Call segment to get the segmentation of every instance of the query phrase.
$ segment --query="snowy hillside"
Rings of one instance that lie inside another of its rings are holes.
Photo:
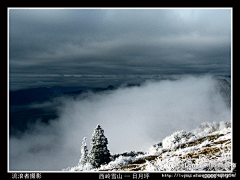
[[[63,171],[231,171],[232,166],[231,153],[232,134],[230,122],[222,122],[218,123],[215,122],[211,123],[205,123],[190,132],[182,131],[178,131],[167,137],[161,142],[152,146],[147,153],[133,152],[125,153],[116,155],[112,155],[112,161],[105,165],[101,165],[101,168],[93,169],[88,163],[85,166],[79,165],[65,169]]]

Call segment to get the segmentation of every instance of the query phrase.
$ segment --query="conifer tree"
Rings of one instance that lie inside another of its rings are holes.
[[[79,161],[79,165],[85,165],[87,163],[88,159],[88,151],[86,141],[87,138],[85,137],[84,136],[81,148],[81,157]]]
[[[89,153],[88,158],[89,163],[95,168],[101,167],[99,166],[102,165],[102,164],[110,162],[110,153],[107,147],[108,141],[107,139],[104,135],[104,131],[101,127],[100,125],[97,125],[92,136],[91,143],[92,147]]]

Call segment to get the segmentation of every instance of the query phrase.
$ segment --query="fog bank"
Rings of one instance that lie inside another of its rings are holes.
[[[203,122],[224,121],[230,121],[231,117],[230,108],[226,106],[225,100],[220,92],[218,82],[210,76],[192,77],[194,76],[184,76],[177,80],[147,81],[140,86],[128,87],[122,87],[112,91],[107,91],[99,93],[86,93],[81,95],[76,99],[64,97],[57,98],[53,104],[61,104],[58,107],[58,119],[51,120],[48,124],[39,121],[35,124],[30,126],[28,131],[19,138],[13,137],[10,140],[9,154],[10,166],[10,170],[53,170],[57,171],[69,166],[73,166],[77,164],[80,156],[80,149],[83,137],[87,137],[88,150],[90,147],[91,136],[96,125],[99,123],[104,130],[109,142],[109,149],[111,153],[120,153],[125,151],[140,150],[147,151],[150,145],[158,142],[175,131],[182,130],[191,130],[195,128]],[[44,104],[49,106],[49,102]]]

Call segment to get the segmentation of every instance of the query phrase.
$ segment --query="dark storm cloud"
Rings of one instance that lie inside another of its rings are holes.
[[[163,74],[204,73],[208,72],[229,74],[230,70],[231,34],[231,9],[9,9],[9,54],[10,76],[13,74],[77,74],[90,75],[135,74],[142,75]]]

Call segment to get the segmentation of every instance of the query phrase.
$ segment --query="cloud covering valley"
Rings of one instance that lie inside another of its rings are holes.
[[[140,150],[147,151],[150,146],[161,141],[161,140],[175,131],[182,130],[191,130],[195,128],[203,122],[224,121],[231,121],[231,115],[230,108],[226,106],[224,99],[220,93],[219,86],[216,80],[210,76],[206,75],[204,76],[183,76],[176,80],[146,81],[139,86],[129,87],[122,86],[115,90],[96,93],[89,92],[78,96],[77,98],[65,97],[60,97],[51,102],[40,105],[41,106],[49,106],[58,104],[58,118],[51,120],[47,123],[44,123],[39,120],[37,123],[29,125],[29,129],[19,137],[14,136],[10,137],[9,157],[10,163],[10,170],[42,170],[46,171],[51,170],[58,171],[69,166],[76,165],[80,157],[80,148],[83,137],[87,137],[88,149],[90,149],[91,134],[98,123],[104,130],[109,142],[108,146],[111,153],[121,153],[125,151]]]

